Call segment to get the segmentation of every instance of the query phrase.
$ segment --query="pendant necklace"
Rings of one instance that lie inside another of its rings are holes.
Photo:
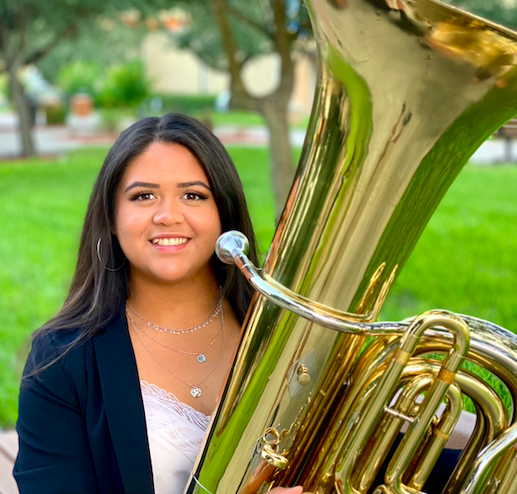
[[[212,369],[201,381],[194,385],[187,382],[177,375],[171,370],[167,367],[153,354],[140,336],[139,332],[135,326],[134,321],[130,318],[135,333],[142,344],[151,357],[162,367],[174,377],[184,384],[191,388],[191,395],[193,398],[197,398],[201,396],[202,392],[200,388],[201,384],[207,380],[217,367],[222,357],[224,346],[224,315],[221,310],[221,320],[222,342],[220,354],[217,361]]]
[[[168,349],[175,352],[186,355],[195,356],[198,363],[203,364],[207,359],[205,354],[210,347],[214,344],[219,335],[222,332],[223,324],[215,336],[212,340],[202,351],[198,352],[190,352],[177,349],[164,344],[158,341],[150,335],[145,332],[134,320],[128,310],[126,310],[126,314],[135,329],[135,330],[139,331],[158,345]]]

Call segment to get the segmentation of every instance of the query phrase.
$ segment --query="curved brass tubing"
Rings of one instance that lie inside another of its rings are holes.
[[[447,493],[459,488],[459,480],[465,478],[466,470],[482,448],[500,434],[507,426],[507,418],[505,409],[499,397],[479,378],[465,371],[457,373],[456,382],[464,393],[474,401],[478,411],[478,419],[472,436],[449,483]],[[380,340],[375,340],[363,353],[350,379],[347,389],[347,399],[342,404],[343,414],[335,420],[343,425],[336,433],[339,444],[349,443],[353,424],[364,414],[364,410],[372,405],[372,395],[386,369],[390,354],[394,352],[399,344],[395,339],[388,345]],[[356,466],[360,471],[353,474],[351,484],[355,486],[353,492],[366,492],[391,446],[404,421],[389,414],[372,434],[369,444],[365,449],[370,448],[368,452],[362,451]],[[439,373],[442,362],[425,358],[413,358],[404,369],[398,386],[394,394],[407,385],[416,386],[412,382],[416,377],[427,376],[427,380]],[[419,458],[411,467],[418,477],[414,482],[409,481],[408,485],[414,488],[421,484],[439,455],[439,448],[430,446],[421,454],[414,455]],[[425,345],[416,349],[416,354],[441,352],[444,348],[444,341],[433,346],[426,337]],[[401,408],[396,405],[390,408],[400,413],[400,417],[407,416],[410,409],[407,405]],[[317,489],[313,483],[312,491],[320,493],[333,491],[321,484]],[[314,471],[315,477],[334,478],[332,473],[322,474],[319,470]],[[471,352],[468,357],[474,361],[487,358],[485,355],[481,357]],[[426,452],[430,453],[433,459]]]
[[[418,420],[412,422],[394,459],[387,478],[387,483],[392,484],[396,479],[400,479],[410,462],[425,434],[439,405],[445,396],[468,351],[469,345],[469,328],[459,317],[440,311],[426,313],[414,320],[388,364],[387,369],[377,387],[360,422],[346,443],[342,444],[334,474],[335,490],[340,494],[354,494],[355,492],[350,482],[349,472],[353,469],[358,454],[365,446],[373,431],[377,426],[399,383],[405,367],[418,345],[426,329],[436,326],[444,326],[454,334],[454,342],[438,374],[433,380],[422,405]],[[401,483],[396,488],[401,492],[405,492]]]
[[[459,481],[465,474],[463,465],[473,459],[486,444],[499,435],[507,426],[506,412],[500,398],[481,379],[463,370],[457,373],[456,383],[449,390],[447,398],[448,405],[441,417],[430,424],[431,428],[409,467],[403,474],[409,489],[420,491],[445,444],[461,412],[462,405],[459,389],[473,400],[478,410],[478,418],[475,429],[448,487],[449,490],[459,488]],[[352,493],[365,493],[369,488],[406,418],[414,421],[418,416],[418,411],[413,410],[417,396],[431,384],[433,379],[440,371],[441,362],[427,359],[418,358],[411,361],[405,369],[396,392],[404,388],[396,403],[386,415],[378,428],[373,432],[368,444],[358,457],[358,461],[350,472]],[[382,366],[379,371],[372,374],[358,394],[362,397],[351,408],[350,417],[360,416],[363,409],[370,406],[372,390],[377,386],[383,371]],[[383,492],[401,492],[396,486],[390,484],[383,487]]]

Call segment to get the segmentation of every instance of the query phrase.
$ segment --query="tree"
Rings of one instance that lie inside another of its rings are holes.
[[[139,58],[142,42],[148,31],[143,23],[137,26],[125,26],[123,16],[119,19],[103,17],[98,18],[94,22],[84,23],[79,25],[76,35],[63,40],[49,53],[37,63],[37,67],[47,81],[54,83],[58,81],[58,75],[63,68],[71,64],[80,62],[97,66],[104,74],[110,66]],[[109,45],[109,50],[105,48]]]
[[[33,155],[35,151],[31,131],[31,113],[28,100],[19,78],[20,69],[24,66],[37,63],[63,41],[77,34],[80,27],[96,21],[99,15],[106,12],[110,9],[129,7],[129,0],[117,0],[109,2],[101,0],[0,0],[0,70],[8,73],[10,93],[19,116],[19,126],[22,145],[22,154],[26,156]]]
[[[301,2],[288,0],[270,0],[259,2],[248,2],[241,0],[198,0],[184,6],[190,11],[192,20],[189,30],[180,40],[181,45],[192,50],[210,66],[228,71],[231,79],[232,107],[259,112],[265,119],[270,134],[270,155],[273,185],[276,203],[276,217],[279,218],[292,183],[294,172],[294,165],[289,139],[288,106],[294,84],[295,50],[300,47],[300,38],[310,32],[308,16]],[[252,95],[246,87],[243,76],[243,70],[248,62],[258,55],[266,53],[275,53],[280,61],[280,74],[278,86],[270,93],[260,97]]]

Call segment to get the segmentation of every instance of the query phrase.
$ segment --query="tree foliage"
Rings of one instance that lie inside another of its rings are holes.
[[[229,60],[223,42],[223,36],[217,24],[210,0],[198,0],[184,4],[184,9],[189,15],[188,28],[173,36],[177,42],[180,48],[188,49],[192,51],[206,64],[216,69],[229,70]],[[273,52],[275,47],[267,33],[265,15],[260,2],[246,2],[233,0],[227,4],[232,13],[229,17],[229,26],[238,44],[238,58],[243,65],[257,56]]]
[[[43,57],[53,49],[63,40],[77,33],[80,27],[87,27],[91,29],[101,14],[123,8],[128,8],[131,2],[127,0],[113,0],[109,2],[102,0],[48,0],[43,2],[39,0],[0,0],[0,57],[5,64],[11,63],[15,60],[24,65],[38,62]]]
[[[93,71],[97,74],[97,69],[104,70],[111,65],[127,62],[138,57],[142,42],[148,31],[144,26],[126,26],[114,14],[115,18],[97,17],[95,22],[88,22],[80,24],[74,36],[63,39],[59,44],[37,63],[38,68],[47,81],[57,82],[58,74],[62,67],[78,62],[84,65],[94,65]],[[75,67],[79,72],[80,66]]]
[[[30,111],[24,89],[19,79],[19,71],[23,66],[37,63],[66,39],[76,35],[81,28],[94,25],[101,14],[131,7],[132,0],[54,0],[0,0],[0,70],[9,73],[10,92],[19,116],[23,155],[35,154],[32,140]]]

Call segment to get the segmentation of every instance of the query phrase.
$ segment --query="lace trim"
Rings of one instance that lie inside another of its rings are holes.
[[[190,422],[192,424],[198,427],[204,433],[208,427],[212,416],[208,416],[188,405],[178,400],[175,395],[164,390],[156,385],[155,385],[142,380],[140,382],[142,393],[154,398],[167,409],[173,411]]]

